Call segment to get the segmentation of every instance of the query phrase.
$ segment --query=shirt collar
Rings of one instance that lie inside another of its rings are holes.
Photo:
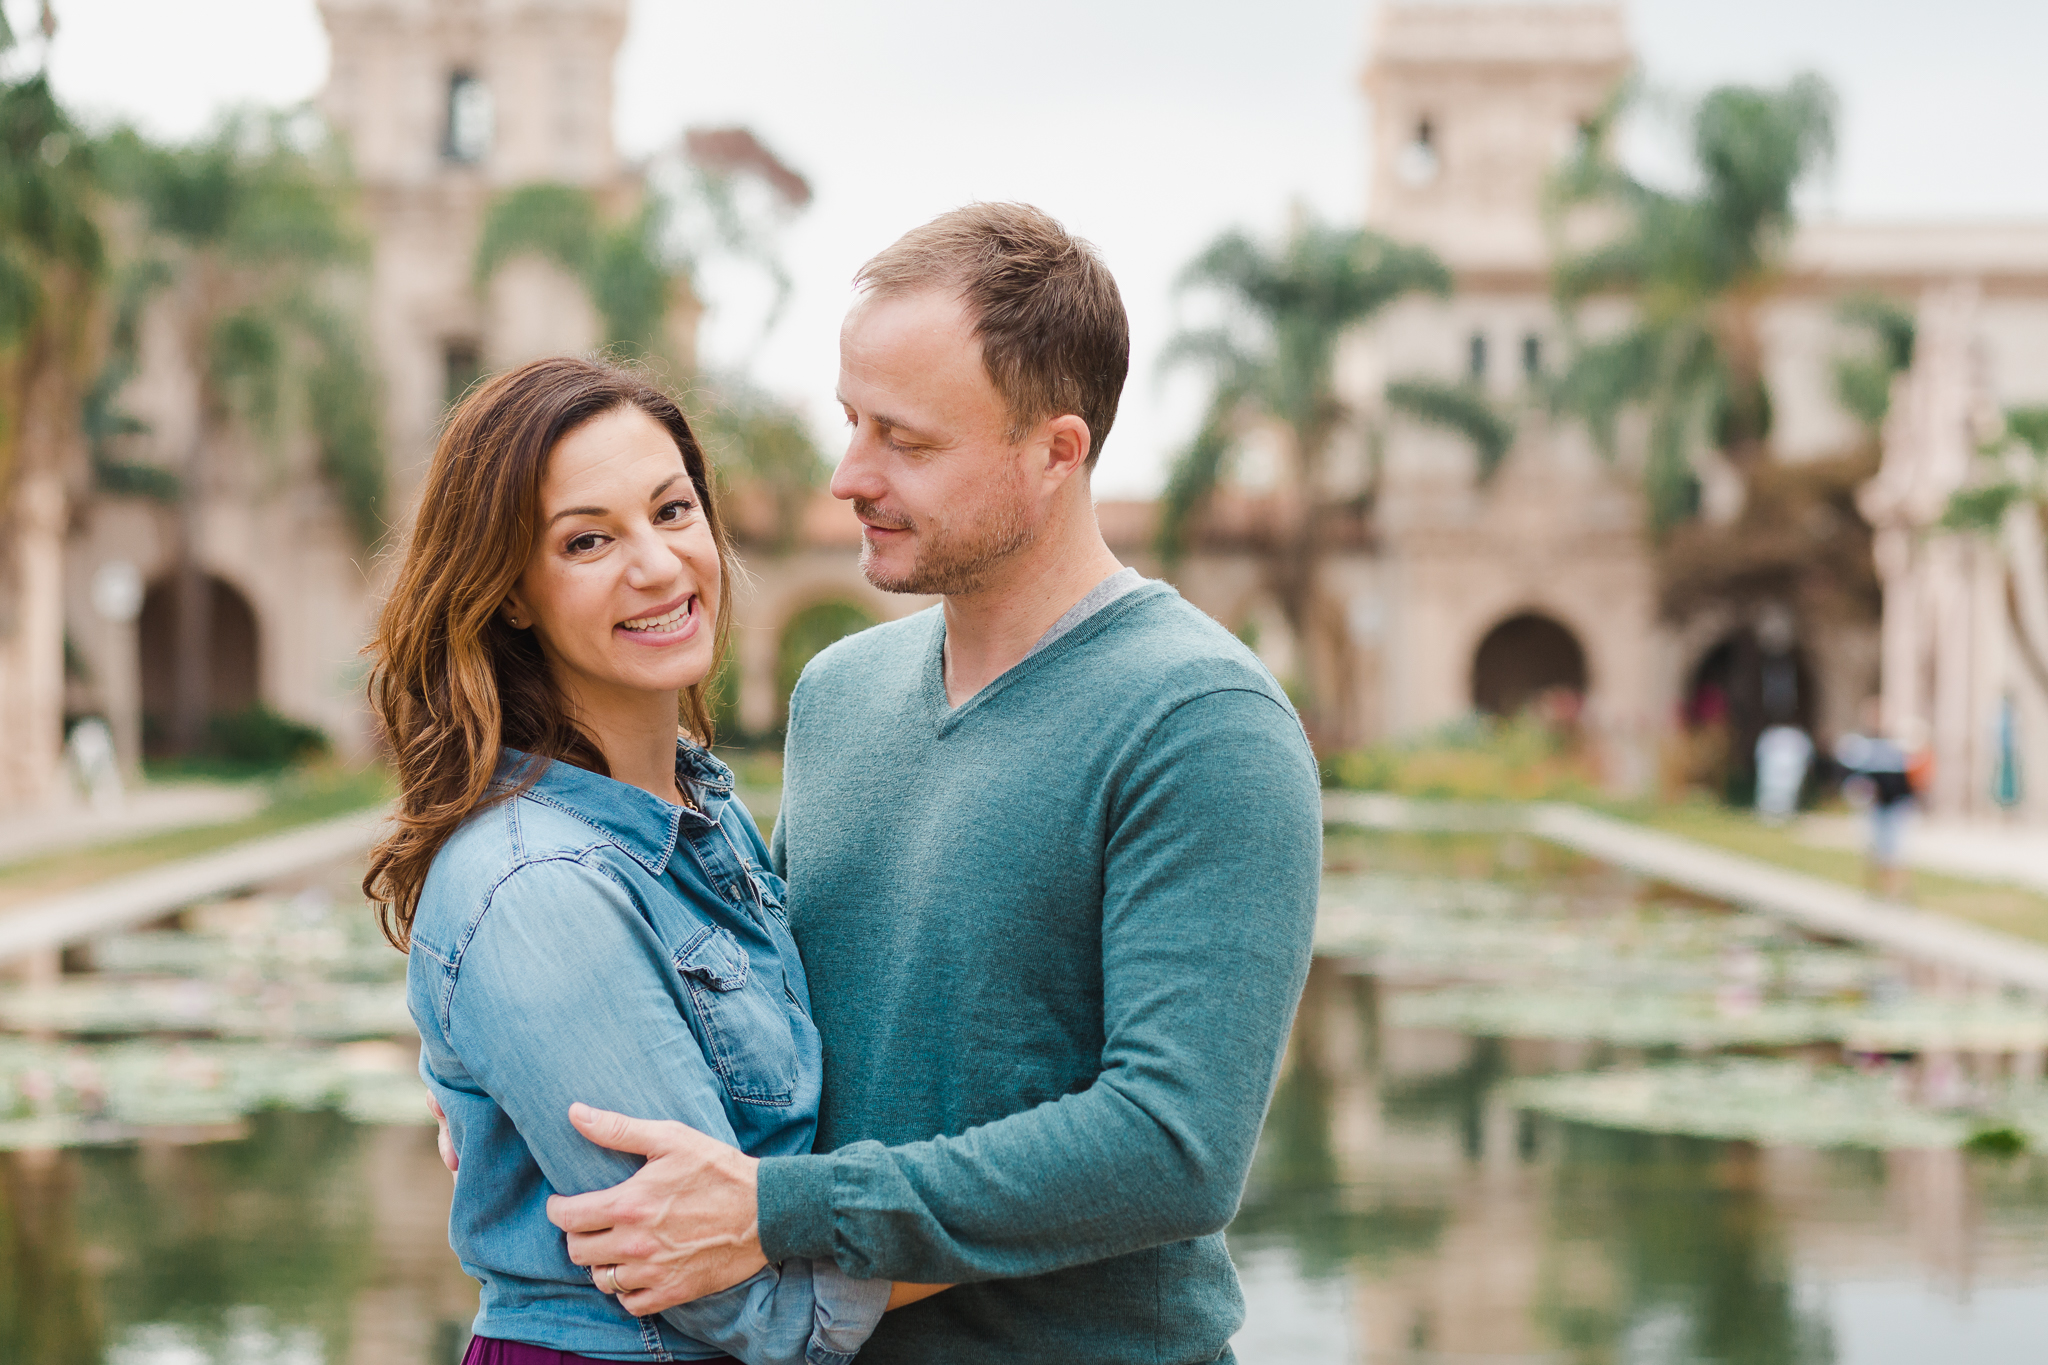
[[[500,782],[516,783],[533,761],[545,764],[525,795],[566,813],[591,826],[655,876],[661,876],[677,844],[683,819],[690,818],[709,825],[717,823],[719,805],[732,793],[733,779],[729,768],[707,752],[679,738],[677,752],[677,774],[704,808],[701,815],[663,800],[639,788],[560,761],[548,760],[511,748],[503,749],[497,775]]]

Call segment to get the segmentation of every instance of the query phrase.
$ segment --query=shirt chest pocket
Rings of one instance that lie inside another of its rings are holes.
[[[708,1061],[733,1101],[747,1104],[790,1105],[796,1080],[797,1054],[779,980],[767,981],[754,971],[748,954],[730,931],[711,925],[696,932],[675,955],[675,965],[686,986],[688,1004]]]

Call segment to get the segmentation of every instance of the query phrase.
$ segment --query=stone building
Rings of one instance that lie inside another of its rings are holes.
[[[1552,423],[1534,400],[1537,380],[1561,362],[1565,345],[1550,293],[1541,186],[1634,62],[1621,4],[1406,3],[1379,5],[1362,78],[1371,126],[1363,222],[1435,250],[1455,274],[1454,296],[1398,302],[1345,346],[1340,381],[1359,420],[1348,459],[1358,480],[1379,459],[1373,526],[1326,563],[1328,594],[1341,602],[1343,676],[1318,683],[1338,698],[1337,739],[1352,744],[1417,732],[1478,709],[1508,710],[1559,688],[1583,698],[1583,722],[1615,787],[1647,787],[1685,700],[1761,639],[1797,671],[1799,717],[1826,737],[1847,728],[1879,679],[1876,624],[1802,619],[1770,604],[1707,606],[1675,621],[1659,612],[1657,565],[1628,456],[1610,466],[1576,424]],[[387,393],[387,439],[401,514],[446,403],[479,373],[544,353],[585,351],[600,333],[577,282],[535,257],[514,261],[480,295],[471,282],[478,225],[492,195],[530,180],[570,181],[622,212],[644,191],[641,174],[611,144],[612,66],[627,23],[627,0],[320,0],[334,59],[322,106],[351,146],[376,244],[368,315]],[[1869,437],[1834,399],[1835,361],[1859,342],[1835,317],[1841,299],[1873,291],[1910,305],[1931,287],[1972,281],[1987,396],[1997,405],[2048,400],[2048,225],[1823,223],[1801,229],[1761,320],[1778,458],[1795,462],[1833,456]],[[357,652],[370,624],[377,582],[317,481],[265,479],[247,471],[209,496],[206,551],[222,622],[215,695],[256,699],[324,727],[348,754],[368,749]],[[162,677],[164,530],[150,507],[102,498],[78,523],[67,564],[72,638],[89,676],[72,709],[106,712],[131,756]],[[735,635],[739,721],[758,734],[778,724],[793,634],[809,614],[834,610],[882,620],[924,604],[877,593],[858,576],[852,515],[820,493],[793,550],[771,553],[766,533],[751,540]],[[1262,493],[1253,479],[1225,493],[1208,536],[1173,573],[1186,596],[1250,639],[1284,679],[1307,657],[1232,525],[1258,519]],[[1467,377],[1517,416],[1517,440],[1496,476],[1483,483],[1463,441],[1385,409],[1386,380]],[[166,325],[149,332],[130,405],[154,424],[157,459],[175,466],[194,429],[187,364]],[[1126,560],[1152,573],[1150,504],[1103,503],[1104,530]],[[1709,516],[1740,504],[1740,480],[1708,458],[1700,466]],[[689,360],[697,308],[687,297],[672,310],[671,354]],[[113,610],[123,574],[143,584],[139,621]]]
[[[601,334],[585,289],[556,265],[528,255],[509,262],[480,293],[471,281],[478,233],[492,196],[517,185],[545,180],[586,188],[613,214],[632,210],[643,190],[639,173],[620,159],[612,139],[612,70],[626,28],[627,0],[321,0],[333,58],[320,106],[351,152],[373,247],[367,327],[383,385],[392,506],[402,524],[447,403],[482,374],[546,354],[588,352]],[[213,597],[212,709],[227,712],[260,699],[283,714],[321,726],[344,756],[366,756],[372,743],[358,654],[372,624],[381,567],[366,556],[301,450],[278,460],[249,447],[211,459],[198,540]],[[68,546],[69,634],[81,664],[69,710],[105,714],[128,762],[140,755],[147,719],[168,709],[172,685],[174,528],[166,511],[141,499],[98,496],[83,513]],[[138,373],[121,400],[150,429],[133,454],[175,470],[184,469],[199,431],[195,385],[173,294],[157,301],[143,321]],[[675,299],[668,352],[687,366],[694,357],[696,302]]]

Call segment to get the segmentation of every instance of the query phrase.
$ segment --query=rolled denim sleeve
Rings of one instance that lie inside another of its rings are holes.
[[[495,888],[454,973],[445,1015],[448,1038],[472,1077],[510,1117],[553,1191],[573,1195],[615,1186],[638,1170],[644,1158],[603,1148],[578,1134],[566,1116],[573,1101],[648,1119],[679,1121],[722,1142],[738,1146],[722,1104],[720,1084],[686,1018],[682,983],[661,941],[626,889],[600,867],[566,857],[524,865]],[[890,1290],[889,1281],[853,1281],[835,1270],[818,1278],[807,1260],[791,1259],[733,1287],[661,1314],[676,1330],[755,1365],[846,1365],[878,1321]]]

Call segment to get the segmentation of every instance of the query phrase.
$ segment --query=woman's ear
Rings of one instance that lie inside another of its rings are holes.
[[[507,625],[516,630],[529,628],[534,624],[532,614],[526,610],[515,593],[507,596],[499,608],[498,615]]]

